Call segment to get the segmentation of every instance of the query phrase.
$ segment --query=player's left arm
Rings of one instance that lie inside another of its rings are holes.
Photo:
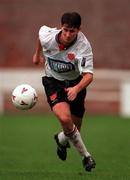
[[[70,87],[66,89],[68,98],[69,101],[73,101],[76,97],[79,92],[87,87],[88,87],[88,86],[93,80],[93,74],[88,72],[84,73],[83,72],[83,77],[79,83],[75,86],[74,87]]]
[[[82,47],[81,55],[82,55],[78,65],[79,65],[79,69],[83,77],[79,83],[75,86],[73,87],[67,88],[67,92],[68,98],[70,101],[73,101],[76,97],[79,92],[83,89],[87,87],[88,87],[88,86],[93,80],[93,55],[91,46],[88,42],[87,46]]]
[[[76,85],[77,87],[77,91],[79,92],[85,88],[87,88],[89,84],[93,81],[93,73],[87,72],[88,73],[83,73],[83,77],[80,82]]]

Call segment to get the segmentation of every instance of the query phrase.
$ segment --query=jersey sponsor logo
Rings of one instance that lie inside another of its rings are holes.
[[[56,72],[61,73],[67,72],[75,70],[75,67],[72,63],[68,62],[64,62],[62,61],[49,58],[48,57],[48,62],[51,69]]]

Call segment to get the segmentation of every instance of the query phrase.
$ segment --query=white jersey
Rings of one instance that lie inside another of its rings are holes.
[[[93,55],[91,46],[89,42],[85,36],[80,30],[77,37],[77,39],[74,44],[69,47],[69,48],[62,50],[59,49],[59,46],[56,40],[56,38],[57,34],[62,30],[55,28],[51,28],[46,26],[42,26],[39,31],[39,37],[42,47],[44,57],[46,62],[45,63],[45,70],[46,76],[50,77],[54,77],[54,78],[62,81],[65,80],[73,80],[77,78],[80,74],[88,72],[93,73]]]

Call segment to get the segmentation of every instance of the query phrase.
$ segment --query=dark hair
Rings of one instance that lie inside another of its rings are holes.
[[[71,27],[78,28],[79,30],[81,23],[81,18],[80,14],[79,14],[76,12],[66,12],[68,13],[64,13],[61,18],[61,25],[67,24],[69,26],[67,27]]]

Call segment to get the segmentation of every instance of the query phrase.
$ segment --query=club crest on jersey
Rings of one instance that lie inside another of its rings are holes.
[[[73,60],[75,59],[75,54],[73,52],[69,52],[67,55],[68,59],[72,61]]]

